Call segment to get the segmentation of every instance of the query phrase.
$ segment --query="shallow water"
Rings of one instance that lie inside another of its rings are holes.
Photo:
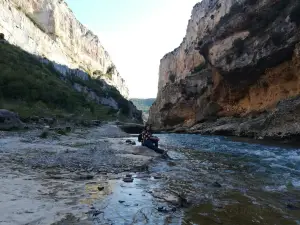
[[[171,167],[166,163],[160,163],[152,168],[156,171],[161,171],[165,170],[165,175],[169,178],[166,184],[170,189],[184,191],[197,206],[187,211],[184,221],[188,224],[300,224],[300,149],[296,148],[270,145],[255,144],[251,143],[233,141],[224,137],[191,135],[179,134],[160,134],[159,137],[165,148],[171,150],[175,150],[180,153],[173,156],[175,165]],[[215,187],[214,182],[218,182],[223,187]]]

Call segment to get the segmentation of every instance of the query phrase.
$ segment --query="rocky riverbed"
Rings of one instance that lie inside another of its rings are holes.
[[[154,160],[162,160],[160,155],[141,146],[135,146],[135,137],[131,137],[113,125],[104,125],[100,127],[89,129],[76,129],[67,135],[60,135],[55,132],[48,132],[47,137],[41,138],[42,130],[34,130],[23,132],[1,132],[0,147],[0,171],[1,189],[0,193],[1,210],[0,223],[5,225],[28,224],[130,224],[148,220],[155,220],[159,223],[165,219],[166,215],[158,216],[166,209],[171,207],[163,199],[161,203],[153,200],[153,188],[158,187],[160,175],[149,172],[149,165]],[[126,175],[130,182],[123,182]],[[148,213],[152,212],[152,216],[148,218]]]
[[[292,148],[264,145],[230,140],[224,137],[180,134],[159,134],[163,148],[167,149],[171,159],[166,160],[152,151],[140,146],[135,142],[137,138],[125,133],[113,124],[107,124],[99,127],[76,129],[66,135],[60,135],[50,130],[46,137],[42,135],[43,130],[32,130],[24,132],[2,132],[0,142],[0,211],[0,223],[7,225],[24,224],[37,225],[64,225],[68,224],[77,225],[93,224],[97,225],[116,224],[221,224],[231,225],[250,224],[300,224],[300,196],[299,163],[300,152],[298,148]]]

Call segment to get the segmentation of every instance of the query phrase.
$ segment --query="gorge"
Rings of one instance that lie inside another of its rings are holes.
[[[204,224],[217,225],[300,224],[300,147],[271,141],[227,136],[234,135],[264,139],[297,140],[300,120],[299,75],[300,40],[299,33],[299,21],[300,4],[298,0],[204,0],[194,7],[185,38],[181,46],[161,59],[158,95],[156,99],[128,98],[128,90],[114,64],[97,37],[80,23],[63,0],[0,0],[0,213],[0,225],[135,225],[139,224],[160,225]],[[119,13],[131,18],[140,26],[142,18],[133,16],[128,8],[129,1],[106,1],[92,0],[95,6],[83,1],[77,1],[79,9],[95,7],[96,11],[112,13],[106,3],[123,3],[124,7],[113,7],[118,17],[111,15],[108,25],[112,26],[112,18],[123,26]],[[167,154],[160,154],[139,143],[138,135],[144,128],[142,121],[146,119],[151,105],[149,122],[159,131],[170,131],[155,134],[159,139],[159,148],[165,150]],[[146,67],[142,70],[136,67],[137,61],[125,54],[135,71],[147,78]],[[138,1],[142,8],[136,7],[144,19],[144,10],[151,12],[150,8],[144,6],[145,1]],[[164,14],[176,2],[164,0],[167,10],[161,10]],[[143,88],[148,82],[135,82],[142,87],[143,94],[150,94]],[[136,55],[149,65],[148,56]],[[158,14],[154,13],[150,18],[155,20]],[[150,53],[143,48],[145,55]]]
[[[298,114],[300,104],[299,89],[300,13],[300,1],[278,1],[268,0],[264,1],[248,0],[235,1],[231,0],[203,0],[194,7],[191,18],[188,24],[186,35],[179,47],[164,56],[160,61],[158,91],[156,101],[150,109],[149,122],[158,130],[163,130],[179,132],[228,135],[276,139],[297,139],[299,132],[300,118]]]

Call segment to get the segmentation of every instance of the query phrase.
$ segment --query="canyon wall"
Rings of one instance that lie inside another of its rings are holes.
[[[98,77],[100,75],[109,73],[110,77],[104,76],[100,78],[105,80],[109,85],[113,85],[124,97],[128,98],[128,89],[124,81],[117,70],[109,55],[105,50],[98,37],[79,22],[67,5],[63,0],[0,0],[0,33],[4,34],[6,39],[12,44],[19,46],[26,51],[46,58],[58,64],[64,65],[72,69],[78,68],[86,72],[93,77]]]
[[[299,54],[300,32],[300,2],[291,0],[223,0],[203,0],[194,7],[185,38],[178,48],[164,56],[160,63],[157,101],[151,106],[149,121],[156,129],[183,132],[205,133],[278,138],[287,137],[293,137],[300,132],[300,119],[297,114],[300,90],[300,58]]]

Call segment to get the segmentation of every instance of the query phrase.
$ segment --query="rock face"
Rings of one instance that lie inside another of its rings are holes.
[[[203,133],[217,133],[248,136],[290,137],[300,132],[297,125],[300,121],[296,113],[299,103],[300,85],[300,2],[289,0],[266,0],[262,1],[254,0],[204,0],[194,7],[188,26],[186,36],[180,46],[161,60],[157,99],[151,108],[149,121],[158,129],[173,130],[175,129]],[[290,122],[294,126],[287,126]]]
[[[128,89],[112,61],[109,55],[102,46],[98,37],[85,27],[79,22],[63,0],[0,0],[0,33],[4,34],[6,39],[9,43],[14,44],[29,52],[46,58],[58,64],[64,65],[72,69],[78,68],[85,71],[92,76],[97,77],[109,73],[110,77],[101,77],[110,85],[115,86],[124,97],[128,98]]]

